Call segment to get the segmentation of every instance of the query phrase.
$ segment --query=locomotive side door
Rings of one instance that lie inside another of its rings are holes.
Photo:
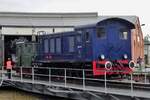
[[[90,61],[92,58],[91,54],[92,56],[92,46],[91,48],[92,39],[91,41],[92,37],[91,39],[92,35],[91,37],[92,30],[91,29],[87,29],[83,31],[83,38],[84,44],[83,42],[84,48],[84,52],[83,50],[84,54],[84,58],[86,61]]]
[[[82,41],[82,34],[81,36],[82,32],[83,31],[78,31],[76,37],[75,41],[76,39],[76,45],[75,43],[76,47],[77,59],[81,59],[82,57],[82,48],[83,50]]]

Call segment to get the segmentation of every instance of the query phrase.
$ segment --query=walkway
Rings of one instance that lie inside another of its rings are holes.
[[[150,84],[147,78],[149,74],[149,72],[144,73],[143,71],[142,74],[146,76],[139,77],[137,74],[135,77],[135,73],[131,74],[130,79],[131,80],[126,79],[120,80],[108,80],[106,75],[105,73],[104,79],[99,79],[89,78],[85,76],[86,70],[80,70],[82,73],[82,77],[70,76],[68,74],[69,71],[73,69],[63,69],[47,68],[43,68],[31,67],[33,68],[27,67],[18,67],[17,71],[12,71],[11,76],[13,77],[10,79],[8,79],[7,74],[8,74],[4,69],[0,70],[0,75],[1,83],[2,85],[2,82],[7,80],[8,81],[25,83],[38,84],[44,85],[47,86],[52,86],[78,90],[81,91],[86,91],[95,92],[112,94],[119,95],[127,96],[136,97],[150,98],[149,92],[150,94],[150,88],[147,86],[150,86]],[[114,86],[110,84],[110,82],[114,82],[118,84],[118,86]],[[54,74],[55,69],[56,70],[61,70],[61,73]],[[46,70],[46,73],[48,74],[43,74],[38,71],[41,70],[41,71]],[[135,79],[139,78],[139,81],[137,82],[136,83]],[[145,87],[142,86],[146,85],[145,86]],[[140,73],[139,76],[141,73],[140,71]],[[126,84],[124,85],[121,84]],[[78,68],[77,70],[79,70]],[[139,85],[136,85],[137,84]]]

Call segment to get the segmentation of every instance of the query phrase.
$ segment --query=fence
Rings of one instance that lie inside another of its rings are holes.
[[[11,79],[8,78],[8,74],[9,74],[2,66],[2,69],[0,71],[0,76],[1,80],[8,80],[12,81],[25,82],[35,84],[42,84],[50,86],[56,86],[68,88],[72,88],[76,89],[93,91],[100,92],[109,93],[107,92],[114,91],[118,92],[120,91],[126,93],[128,92],[131,96],[134,96],[134,92],[138,89],[147,89],[148,91],[149,87],[146,85],[150,85],[149,78],[150,72],[135,72],[125,76],[122,78],[123,77],[114,76],[110,78],[111,75],[106,74],[111,71],[105,70],[100,70],[103,71],[105,73],[104,76],[98,77],[93,77],[89,75],[92,73],[92,70],[80,69],[62,68],[57,68],[39,67],[16,67],[14,71],[13,69],[10,74],[11,75]],[[122,71],[112,71],[119,74],[120,73],[122,73]],[[119,88],[119,90],[114,90],[117,88]],[[123,90],[128,89],[128,91],[125,91]]]

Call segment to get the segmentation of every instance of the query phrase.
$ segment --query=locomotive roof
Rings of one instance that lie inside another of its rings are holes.
[[[65,35],[63,34],[68,35],[66,34],[71,35],[70,33],[74,33],[74,31],[68,31],[64,32],[56,32],[55,34],[49,33],[47,33],[41,36],[47,36],[45,37],[50,36],[54,36],[63,35]]]
[[[135,25],[138,19],[138,17],[136,16],[100,16],[94,20],[92,20],[94,21],[90,23],[90,22],[88,23],[90,24],[77,26],[75,27],[76,29],[81,28],[90,27],[94,27],[99,23],[105,20],[112,19],[117,19],[126,21],[134,25]]]

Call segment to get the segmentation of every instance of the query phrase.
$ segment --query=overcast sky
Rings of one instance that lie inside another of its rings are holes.
[[[145,24],[145,26],[142,26],[142,28],[144,35],[149,34],[150,34],[150,10],[150,5],[149,0],[0,0],[0,11],[7,12],[11,11],[12,12],[98,12],[99,15],[134,15],[139,16],[141,24]]]

